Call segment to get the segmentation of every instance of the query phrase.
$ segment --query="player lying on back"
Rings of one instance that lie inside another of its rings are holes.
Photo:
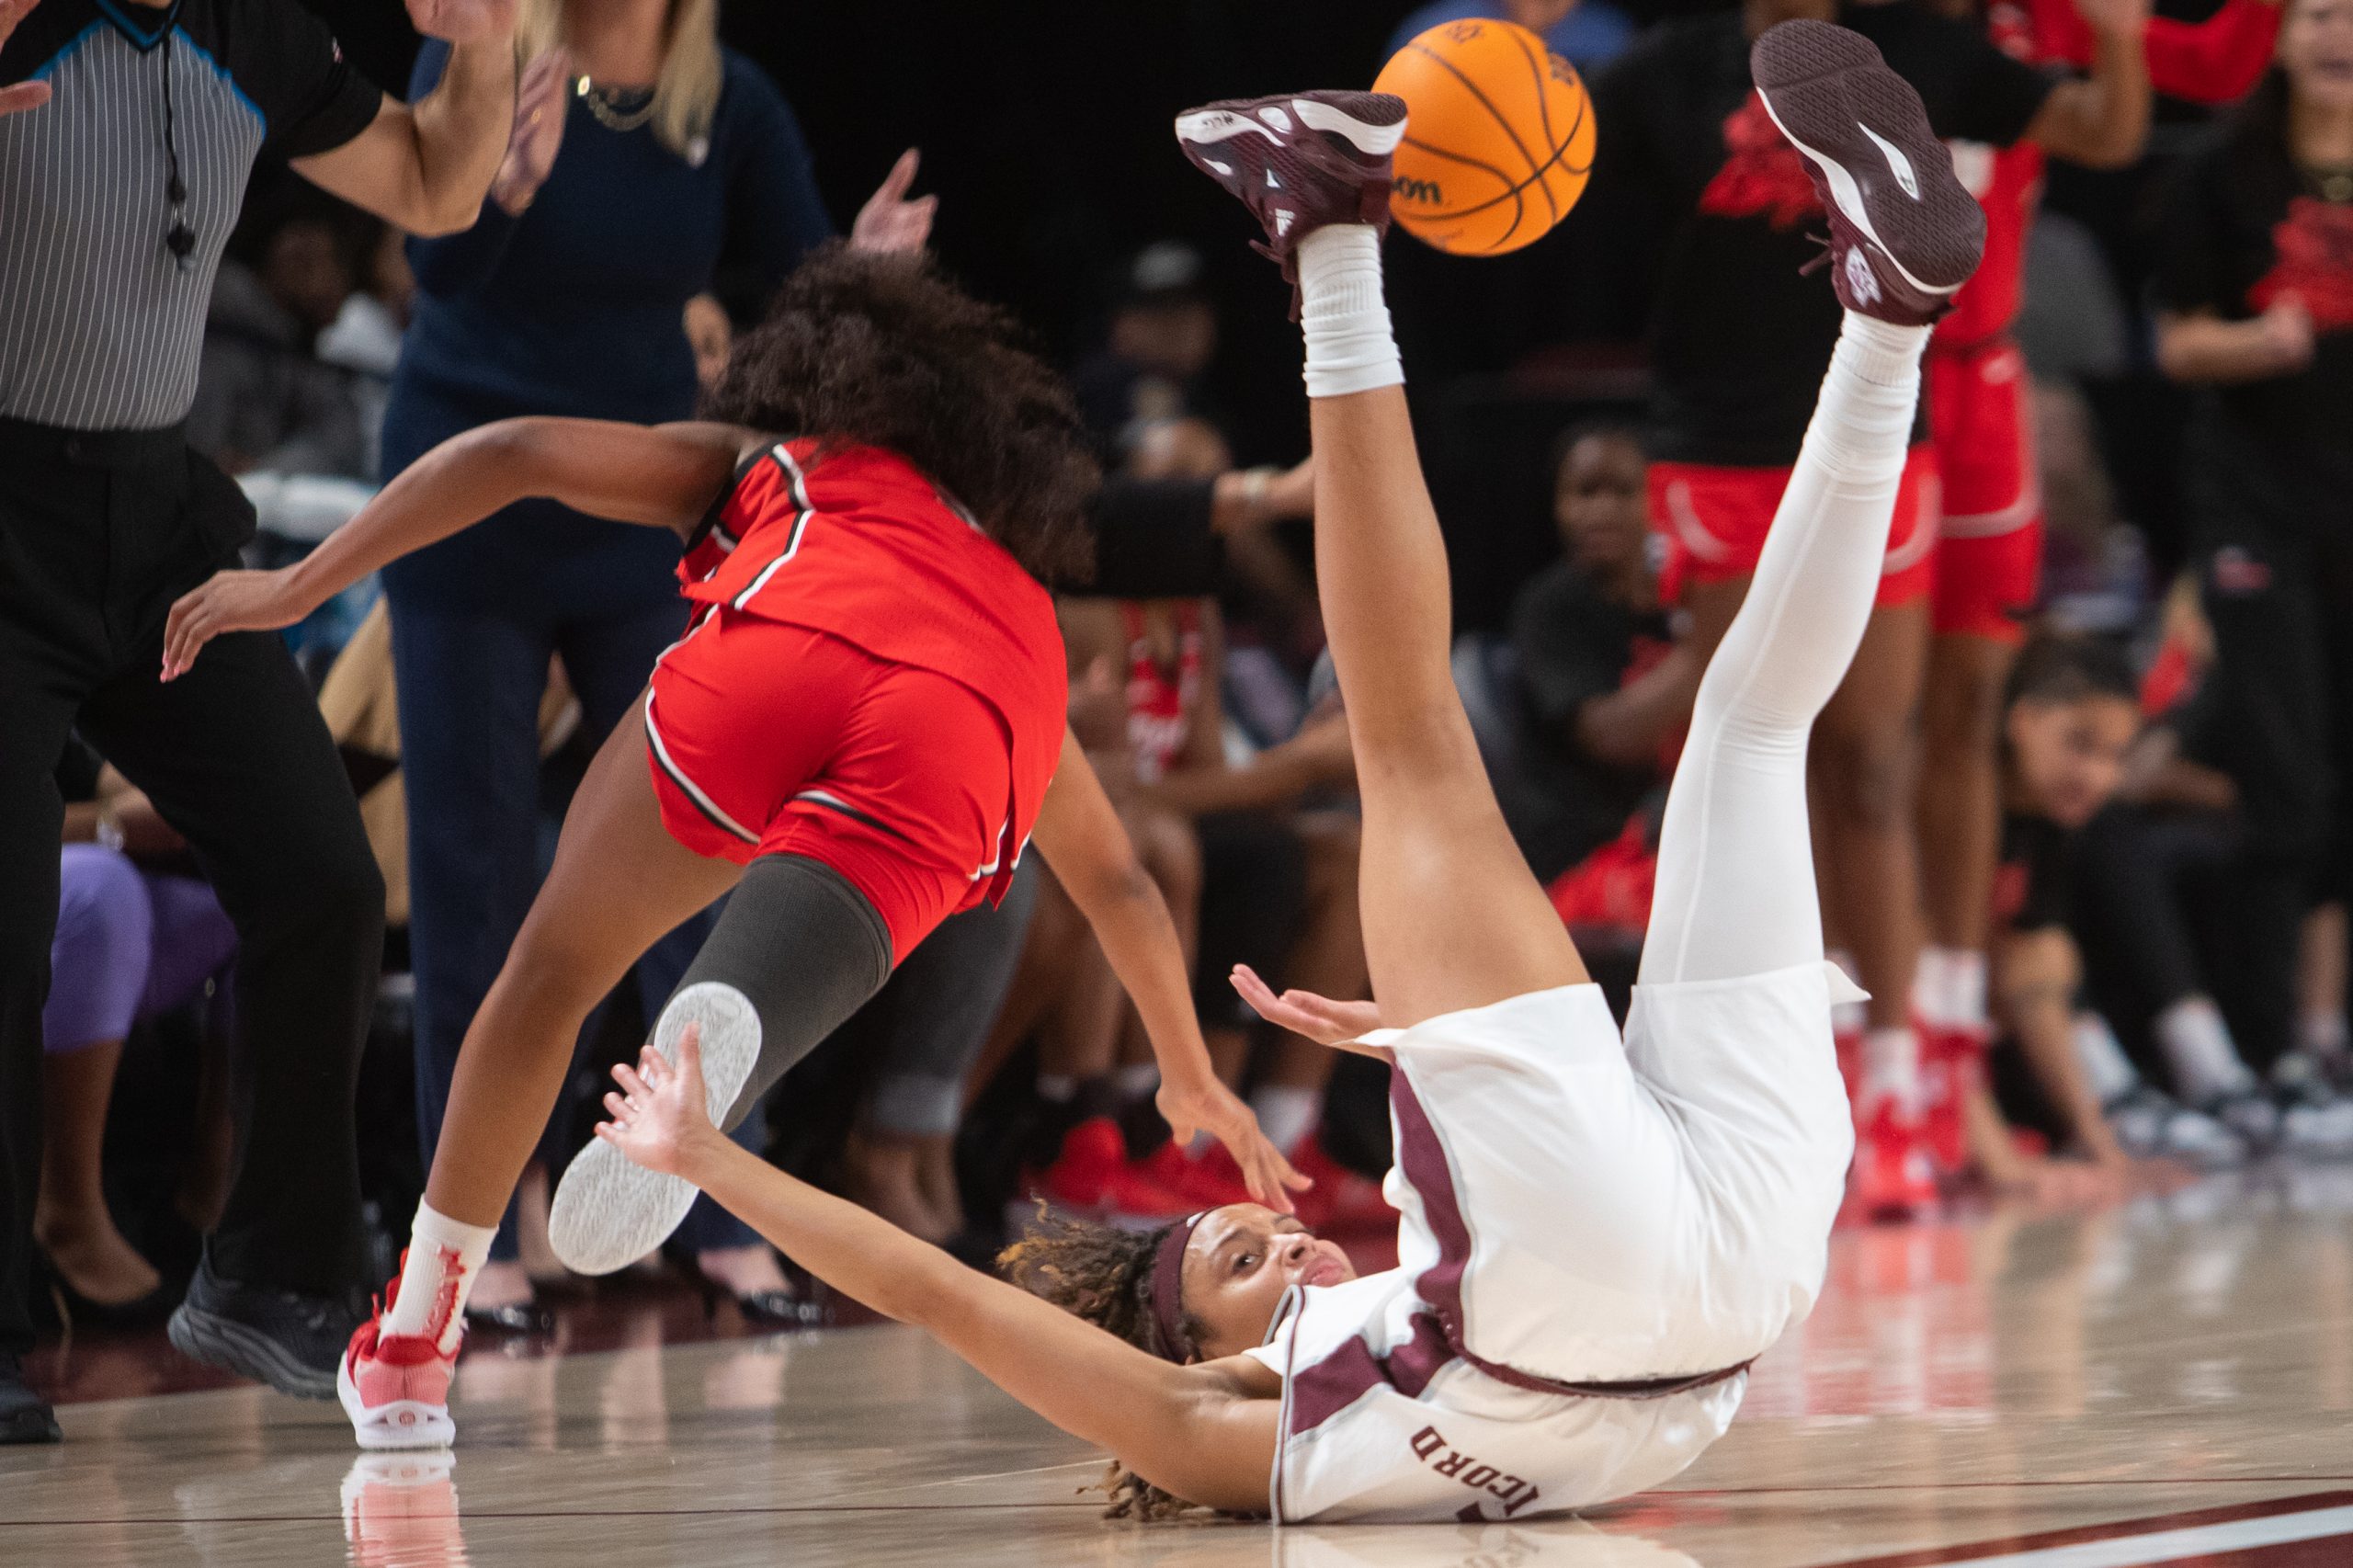
[[[1811,431],[1746,597],[1703,682],[1666,812],[1643,980],[1624,1038],[1503,824],[1449,675],[1448,562],[1417,460],[1381,286],[1379,237],[1404,104],[1381,95],[1324,92],[1209,107],[1177,121],[1187,155],[1249,205],[1301,290],[1315,456],[1319,591],[1356,746],[1364,812],[1361,909],[1377,1007],[1236,985],[1286,1028],[1392,1061],[1401,1267],[1359,1279],[1336,1246],[1256,1205],[1227,1206],[1142,1237],[1067,1226],[1016,1248],[1010,1262],[1028,1290],[983,1276],[735,1150],[708,1124],[696,1050],[620,1069],[600,1135],[639,1162],[695,1182],[835,1288],[928,1331],[1048,1420],[1113,1452],[1142,1492],[1279,1520],[1516,1518],[1599,1504],[1667,1481],[1724,1432],[1745,1392],[1748,1365],[1812,1308],[1853,1142],[1829,1022],[1842,983],[1824,960],[1806,810],[1805,739],[1860,641],[1878,584],[1930,326],[1978,260],[1984,223],[1911,92],[1854,33],[1794,22],[1758,41],[1755,72],[1772,113],[1809,156],[1833,228],[1831,280],[1848,311]]]

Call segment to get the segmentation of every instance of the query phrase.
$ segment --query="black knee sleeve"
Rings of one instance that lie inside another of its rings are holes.
[[[869,900],[835,870],[810,858],[779,854],[751,863],[712,932],[680,983],[679,991],[706,981],[729,985],[750,1001],[762,1025],[758,1062],[722,1123],[731,1131],[770,1087],[879,991],[892,971],[892,944],[887,926]]]

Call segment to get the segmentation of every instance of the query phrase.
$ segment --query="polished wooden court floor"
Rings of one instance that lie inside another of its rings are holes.
[[[1584,1517],[1474,1527],[1275,1528],[1225,1520],[1108,1526],[1087,1489],[1103,1465],[910,1331],[885,1325],[676,1345],[648,1315],[614,1349],[525,1355],[471,1350],[458,1384],[461,1440],[454,1454],[358,1459],[337,1410],[238,1388],[69,1403],[62,1448],[0,1450],[0,1565],[133,1563],[386,1568],[951,1564],[955,1568],[1919,1568],[1945,1562],[2095,1568],[2161,1562],[2225,1568],[2353,1566],[2353,1169],[2231,1177],[2086,1216],[1995,1212],[1940,1223],[1843,1231],[1835,1240],[1833,1280],[1813,1320],[1761,1362],[1744,1414],[1729,1436],[1669,1489]],[[69,1393],[76,1387],[72,1353],[44,1363]]]

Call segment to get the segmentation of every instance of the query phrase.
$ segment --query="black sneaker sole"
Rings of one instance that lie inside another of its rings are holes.
[[[184,1304],[172,1314],[167,1330],[170,1343],[188,1358],[266,1385],[290,1397],[333,1402],[337,1396],[335,1370],[315,1369],[301,1362],[278,1343],[246,1324]]]
[[[1821,168],[1841,213],[1925,295],[1949,295],[1972,275],[1983,255],[1985,224],[1983,209],[1952,171],[1949,153],[1933,132],[1915,91],[1888,66],[1874,44],[1849,29],[1810,19],[1780,23],[1759,39],[1752,53],[1752,72],[1769,115],[1797,148]]]
[[[61,1443],[63,1439],[62,1431],[52,1414],[42,1408],[25,1408],[0,1417],[0,1446],[41,1445]]]

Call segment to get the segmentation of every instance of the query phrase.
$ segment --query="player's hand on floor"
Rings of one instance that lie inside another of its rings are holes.
[[[699,1025],[689,1025],[680,1033],[677,1062],[674,1067],[650,1043],[642,1049],[636,1067],[619,1062],[612,1071],[620,1090],[607,1093],[604,1103],[610,1119],[596,1126],[596,1135],[617,1148],[641,1167],[662,1174],[678,1175],[683,1153],[700,1137],[716,1135],[707,1110],[705,1085],[699,1057]]]
[[[1313,1179],[1298,1173],[1263,1132],[1251,1108],[1222,1083],[1212,1077],[1199,1086],[1165,1083],[1154,1102],[1181,1146],[1204,1130],[1216,1137],[1233,1157],[1255,1200],[1285,1214],[1294,1211],[1290,1193],[1313,1187]]]
[[[233,631],[279,630],[301,620],[315,606],[305,602],[292,585],[290,569],[267,572],[231,570],[220,573],[176,601],[167,616],[161,677],[168,682],[188,672],[203,646],[215,637]]]
[[[1353,1048],[1365,1035],[1381,1027],[1377,1004],[1370,1002],[1340,1002],[1293,988],[1277,995],[1248,965],[1236,965],[1230,981],[1245,1002],[1267,1022],[1331,1048]],[[1367,1047],[1361,1053],[1387,1057],[1387,1051]]]

